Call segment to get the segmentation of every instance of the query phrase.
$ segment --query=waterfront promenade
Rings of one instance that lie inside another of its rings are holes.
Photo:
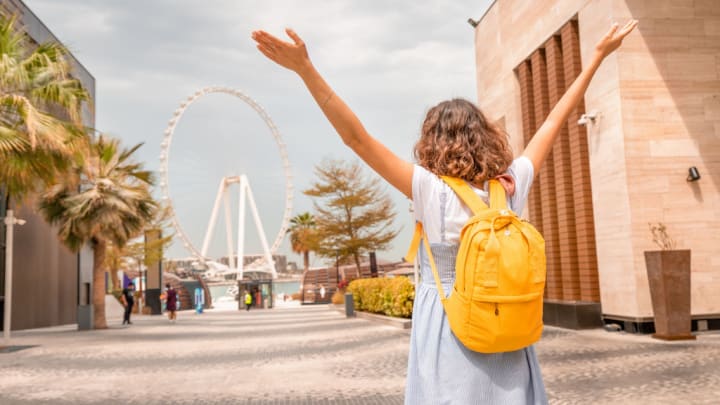
[[[169,324],[164,316],[137,316],[130,327],[120,327],[120,319],[113,319],[109,330],[80,332],[69,326],[13,333],[12,345],[33,347],[0,355],[0,404],[161,404],[246,404],[402,404],[409,331],[362,319],[349,319],[324,305],[251,311],[209,311],[200,315],[187,311],[180,312],[177,324]],[[710,404],[720,402],[720,334],[701,334],[696,342],[657,342],[649,337],[606,332],[602,330],[578,331],[546,328],[546,334],[537,348],[551,404],[675,404]]]

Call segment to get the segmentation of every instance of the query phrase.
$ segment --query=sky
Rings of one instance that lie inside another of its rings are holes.
[[[237,88],[263,107],[279,130],[292,168],[292,213],[313,212],[313,201],[302,193],[315,181],[314,168],[328,158],[349,161],[357,159],[338,137],[296,75],[272,63],[256,50],[250,33],[260,28],[276,35],[284,35],[284,27],[292,27],[306,42],[313,64],[362,121],[368,131],[398,155],[412,161],[412,149],[427,109],[443,100],[459,96],[476,101],[474,32],[467,19],[480,19],[492,0],[394,0],[390,1],[328,0],[208,0],[204,1],[178,0],[24,0],[27,5],[72,52],[96,79],[96,128],[121,139],[126,146],[144,143],[136,155],[151,170],[158,171],[162,137],[174,110],[192,93],[208,85]],[[168,184],[177,219],[195,246],[201,248],[220,180],[225,176],[246,174],[270,245],[277,239],[287,198],[280,154],[269,129],[251,107],[235,97],[213,93],[192,104],[177,125],[170,146]],[[409,200],[394,188],[386,187],[398,215],[393,226],[401,231],[389,250],[377,253],[380,259],[397,261],[405,254],[414,229]],[[212,258],[226,255],[225,218],[221,212],[208,253]],[[261,253],[262,247],[248,212],[245,254]],[[179,258],[190,256],[181,243],[175,240],[165,256]],[[292,252],[286,237],[278,252],[302,266],[302,258]],[[237,232],[237,189],[231,195],[233,232]],[[322,260],[311,255],[311,266],[322,266]]]

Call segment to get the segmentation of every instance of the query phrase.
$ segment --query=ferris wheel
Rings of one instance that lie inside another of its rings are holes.
[[[275,275],[272,257],[278,249],[286,234],[291,216],[293,196],[292,174],[285,145],[277,128],[265,110],[251,98],[239,90],[225,87],[212,86],[200,89],[183,101],[173,114],[164,133],[161,145],[160,164],[160,186],[163,200],[169,208],[172,224],[185,249],[199,262],[204,265],[214,261],[206,255],[220,205],[224,200],[228,243],[228,259],[232,270],[238,272],[238,279],[242,279],[243,269],[243,258],[245,203],[247,197],[264,250],[264,256],[247,266],[252,269],[271,272]],[[285,205],[281,225],[273,244],[269,248],[265,237],[265,233],[261,223],[248,181],[245,175],[222,178],[202,248],[198,249],[184,230],[177,216],[170,194],[168,165],[172,140],[175,129],[186,110],[197,100],[210,93],[224,93],[235,97],[243,101],[257,113],[267,126],[277,146],[283,170],[285,182]],[[230,211],[227,190],[232,184],[239,184],[240,190],[237,255],[237,264],[233,266],[232,236],[230,222]]]

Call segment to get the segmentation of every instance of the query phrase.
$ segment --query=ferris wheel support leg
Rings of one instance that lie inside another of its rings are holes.
[[[263,226],[262,225],[260,217],[256,207],[250,186],[247,179],[243,174],[243,183],[247,190],[248,195],[248,199],[261,242],[264,250],[265,258],[268,264],[272,270],[272,274],[273,278],[277,278],[277,274],[269,247],[267,241]]]
[[[240,188],[239,204],[238,227],[237,263],[237,280],[243,280],[244,260],[244,250],[245,216],[246,192],[247,180],[244,175],[240,178],[239,190]]]
[[[226,181],[224,177],[221,181],[211,215],[210,221],[207,230],[202,247],[201,254],[203,258],[207,257],[207,252],[216,221],[222,197],[224,193],[226,186]]]
[[[237,265],[233,263],[233,238],[231,220],[232,220],[231,213],[229,194],[225,188],[223,195],[224,199],[225,219],[226,229],[227,255],[228,253],[228,267],[233,270],[237,270]]]

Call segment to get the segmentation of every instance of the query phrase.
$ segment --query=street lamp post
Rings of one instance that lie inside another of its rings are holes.
[[[6,343],[9,343],[10,339],[12,292],[12,275],[13,253],[13,231],[14,225],[23,225],[27,221],[14,217],[13,210],[7,209],[4,221],[6,228],[5,264],[5,290],[4,311],[3,336]]]

